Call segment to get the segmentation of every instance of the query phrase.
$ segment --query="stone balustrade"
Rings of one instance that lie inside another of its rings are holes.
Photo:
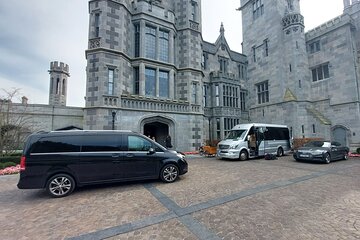
[[[176,100],[166,99],[162,99],[149,97],[134,95],[121,95],[121,107],[124,109],[132,109],[143,110],[156,111],[167,112],[190,113],[202,113],[201,105],[191,104],[187,101]]]

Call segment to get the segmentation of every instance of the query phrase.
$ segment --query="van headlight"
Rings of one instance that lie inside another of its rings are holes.
[[[232,147],[231,145],[229,149],[237,149],[239,145],[233,145]]]

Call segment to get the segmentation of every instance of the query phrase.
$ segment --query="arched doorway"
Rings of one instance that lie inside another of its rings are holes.
[[[160,143],[161,145],[165,146],[165,140],[168,134],[169,135],[170,135],[172,139],[172,144],[173,146],[175,142],[174,129],[174,123],[175,122],[170,119],[160,116],[153,116],[155,117],[150,117],[146,118],[141,121],[140,128],[143,134],[149,137],[155,137],[156,142]]]
[[[165,139],[166,137],[169,133],[169,129],[168,125],[165,124],[160,122],[152,122],[144,125],[144,135],[145,135],[152,138],[155,137],[155,140],[162,145],[165,146]]]
[[[346,146],[348,145],[347,130],[345,127],[341,126],[336,126],[332,128],[332,132],[333,140],[340,143],[344,146]]]

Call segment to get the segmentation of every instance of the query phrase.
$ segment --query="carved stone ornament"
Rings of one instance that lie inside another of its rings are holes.
[[[90,49],[99,48],[100,46],[100,38],[95,38],[97,39],[90,39],[89,42],[89,47]]]

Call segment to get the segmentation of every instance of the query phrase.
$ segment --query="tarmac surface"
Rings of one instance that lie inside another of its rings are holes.
[[[1,230],[0,239],[137,239],[306,239],[360,239],[360,158],[351,158],[345,161],[337,161],[329,164],[297,162],[289,155],[275,160],[258,159],[245,161],[232,161],[188,155],[189,172],[173,183],[165,184],[159,181],[146,181],[86,187],[75,190],[72,195],[64,198],[56,199],[49,197],[44,190],[17,190],[18,175],[0,176],[0,222]]]

